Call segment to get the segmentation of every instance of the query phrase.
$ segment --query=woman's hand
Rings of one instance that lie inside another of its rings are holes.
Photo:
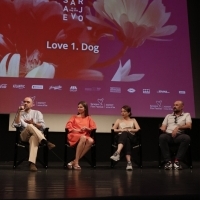
[[[89,131],[91,130],[87,127],[83,127],[82,126],[81,131]]]

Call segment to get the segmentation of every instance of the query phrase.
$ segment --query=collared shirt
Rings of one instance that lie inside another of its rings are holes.
[[[192,123],[192,119],[191,118],[190,113],[186,113],[182,112],[182,114],[178,116],[176,116],[173,112],[172,114],[168,114],[165,118],[162,124],[167,126],[166,132],[168,133],[172,133],[173,130],[178,126],[182,126],[186,124],[187,123]],[[178,130],[178,133],[182,133],[185,131],[183,130]]]
[[[40,123],[42,127],[41,128],[40,130],[43,131],[45,128],[45,123],[43,118],[43,114],[39,111],[37,110],[33,110],[31,109],[28,113],[26,112],[22,112],[21,114],[20,123],[18,124],[14,123],[15,128],[16,127],[20,127],[20,131],[21,131],[25,128],[26,128],[28,124],[23,120],[29,120],[33,119],[33,122],[36,123]]]

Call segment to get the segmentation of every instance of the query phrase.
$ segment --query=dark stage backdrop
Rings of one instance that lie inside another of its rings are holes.
[[[92,115],[119,115],[121,106],[125,104],[131,105],[135,117],[161,117],[172,111],[172,105],[175,100],[180,99],[184,101],[187,112],[190,112],[192,117],[199,117],[197,101],[198,91],[196,80],[193,85],[193,79],[196,75],[196,71],[191,69],[197,64],[195,53],[199,50],[196,45],[197,41],[193,42],[196,33],[194,33],[199,25],[195,7],[198,1],[188,1],[188,7],[186,0],[151,0],[147,1],[137,0],[129,0],[103,1],[102,6],[98,0],[66,0],[44,1],[24,0],[18,1],[0,0],[0,94],[1,98],[0,113],[14,113],[25,96],[31,96],[35,104],[34,109],[40,110],[44,113],[57,114],[72,114],[76,111],[77,103],[81,100],[87,100]],[[192,48],[192,61],[191,57],[190,44]],[[188,22],[188,13],[190,17]]]

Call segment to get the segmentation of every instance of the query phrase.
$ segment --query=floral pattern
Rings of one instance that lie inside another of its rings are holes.
[[[84,5],[84,17],[82,22],[71,18],[66,22],[62,20],[63,10],[63,5],[57,1],[39,0],[15,0],[11,1],[5,0],[1,0],[0,3],[0,38],[0,77],[7,77],[44,78],[57,78],[87,80],[104,80],[104,75],[101,71],[102,68],[107,68],[114,64],[118,68],[110,81],[120,81],[127,82],[141,80],[145,74],[129,74],[131,69],[131,59],[130,57],[122,67],[121,60],[129,48],[139,48],[146,40],[163,41],[170,41],[169,35],[173,34],[177,29],[177,25],[166,25],[170,17],[171,13],[167,12],[161,0],[97,0],[90,4]],[[100,63],[100,56],[105,52],[94,53],[90,51],[73,51],[47,50],[46,45],[46,41],[53,41],[56,43],[73,43],[80,44],[85,43],[93,45],[99,45],[101,38],[105,38],[111,41],[117,41],[122,44],[117,54]]]

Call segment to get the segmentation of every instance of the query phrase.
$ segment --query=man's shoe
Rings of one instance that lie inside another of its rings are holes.
[[[36,172],[37,170],[37,169],[34,163],[30,163],[29,169],[31,170],[29,171]]]
[[[171,170],[172,168],[172,163],[173,162],[169,161],[165,164],[164,169],[167,170]]]
[[[47,140],[46,139],[42,139],[40,143],[41,146],[47,146]]]
[[[132,168],[132,164],[133,163],[129,162],[127,164],[126,170],[130,171],[134,168]]]
[[[182,167],[179,161],[175,161],[174,165],[174,169],[181,170],[182,168]]]
[[[120,155],[117,151],[109,158],[115,161],[121,160],[120,159]]]
[[[49,142],[47,142],[48,149],[50,150],[56,146],[52,143],[50,142]]]

